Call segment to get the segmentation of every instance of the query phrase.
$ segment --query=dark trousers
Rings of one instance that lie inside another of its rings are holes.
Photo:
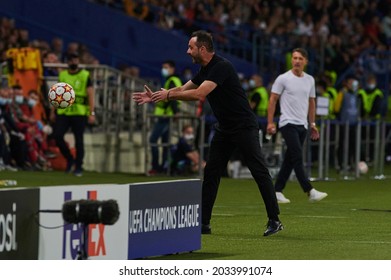
[[[54,137],[56,141],[56,144],[59,148],[62,154],[67,160],[69,162],[75,162],[75,168],[81,170],[83,162],[84,154],[84,131],[86,126],[87,120],[87,116],[73,116],[57,115],[56,120],[54,132]],[[74,159],[66,142],[65,141],[64,137],[69,128],[71,128],[75,139],[76,159]]]
[[[287,148],[285,153],[283,162],[280,169],[275,185],[275,190],[280,193],[284,189],[292,171],[294,169],[297,178],[304,192],[311,191],[312,187],[306,173],[304,169],[303,160],[303,149],[302,149],[305,139],[307,135],[307,129],[302,125],[298,125],[288,124],[280,128],[280,130],[285,141]]]
[[[348,167],[349,165],[354,166],[355,166],[356,156],[356,142],[357,124],[342,124],[340,127],[339,148],[338,146],[338,161],[340,169],[343,170]],[[347,164],[348,166],[344,166],[344,163],[345,153],[347,153]],[[347,146],[348,148],[346,152],[345,145],[345,141],[349,141],[348,142]],[[347,140],[345,134],[348,134],[348,138]]]
[[[162,171],[167,161],[168,155],[168,147],[163,147],[163,151],[162,160],[160,163],[159,156],[159,149],[156,145],[160,137],[161,139],[161,143],[164,144],[168,144],[169,132],[169,119],[159,118],[155,124],[153,128],[152,132],[150,136],[149,141],[151,145],[152,163],[152,169],[159,171]]]
[[[211,219],[212,211],[217,195],[220,180],[234,149],[238,148],[242,154],[245,161],[249,169],[257,184],[265,205],[268,217],[274,220],[278,220],[279,209],[276,198],[272,180],[261,153],[261,149],[259,139],[258,128],[252,129],[244,129],[234,134],[225,134],[219,131],[216,132],[212,140],[207,163],[204,172],[204,179],[202,189],[202,224],[209,224]]]

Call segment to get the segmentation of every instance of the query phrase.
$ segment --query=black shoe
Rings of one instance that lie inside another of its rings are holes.
[[[72,159],[73,160],[68,160],[67,163],[65,173],[71,173],[72,171],[72,169],[74,165],[74,160]]]
[[[277,233],[279,231],[283,230],[284,227],[280,221],[273,220],[269,220],[267,224],[267,228],[265,232],[264,231],[264,236],[268,236]]]
[[[207,225],[202,224],[201,231],[202,234],[209,234],[213,233],[211,232],[211,228],[210,224],[205,224]]]

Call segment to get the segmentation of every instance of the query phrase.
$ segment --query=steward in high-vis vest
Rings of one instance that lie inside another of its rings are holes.
[[[67,161],[66,169],[66,173],[70,173],[73,172],[75,176],[82,176],[84,153],[84,131],[88,121],[89,124],[95,124],[95,102],[93,85],[88,71],[78,67],[79,61],[79,55],[76,53],[70,53],[68,56],[68,69],[61,71],[59,75],[59,82],[64,82],[70,84],[73,88],[75,92],[75,101],[73,105],[65,109],[52,109],[50,118],[53,123],[54,121],[54,138],[59,149]],[[71,127],[75,140],[76,156],[74,157],[70,151],[68,144],[65,142],[64,135]]]
[[[180,103],[178,101],[172,100],[170,101],[162,101],[155,104],[154,116],[155,115],[160,116],[164,116],[164,115],[168,116],[172,116],[179,112],[179,107]],[[175,75],[170,75],[172,76],[168,76],[166,81],[164,85],[164,89],[169,89],[174,87],[178,87],[182,85],[182,81],[179,77]]]
[[[164,116],[175,116],[179,111],[179,101],[173,100],[161,101],[155,104],[154,115],[158,117],[155,123],[149,139],[149,142],[151,146],[152,162],[152,169],[147,173],[150,175],[154,175],[161,172],[164,172],[167,166],[168,152],[168,147],[163,147],[162,159],[160,160],[159,154],[159,149],[157,143],[160,137],[162,144],[167,144],[169,139],[169,129],[170,119]],[[161,75],[165,78],[164,89],[168,89],[177,87],[182,86],[182,82],[179,76],[175,75],[175,62],[171,60],[168,60],[162,63]]]
[[[333,79],[331,75],[332,74],[329,74],[324,76],[324,81],[320,81],[322,84],[322,86],[324,82],[324,87],[325,91],[322,94],[322,96],[328,98],[329,102],[329,110],[328,119],[334,119],[336,118],[335,109],[335,103],[337,99],[338,93],[338,92],[334,85]]]
[[[265,135],[266,137],[267,116],[267,112],[269,101],[269,95],[266,89],[263,85],[263,80],[261,76],[257,74],[255,74],[250,77],[249,83],[250,89],[248,97],[249,103],[252,110],[257,117],[259,128],[262,132],[263,137],[262,141],[266,140]]]
[[[372,119],[379,119],[381,116],[382,104],[384,96],[382,91],[377,87],[377,83],[375,75],[369,75],[367,81],[366,89],[360,89],[358,93],[361,97],[362,103],[363,116]]]
[[[254,113],[259,117],[267,118],[267,112],[269,96],[267,91],[265,87],[263,85],[263,81],[261,76],[257,75],[253,75],[250,80],[249,83],[251,90],[249,94],[249,98],[250,106]]]

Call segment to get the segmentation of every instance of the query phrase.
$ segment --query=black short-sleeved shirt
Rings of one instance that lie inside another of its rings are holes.
[[[258,126],[255,114],[252,111],[245,93],[241,85],[237,74],[232,64],[227,60],[217,55],[214,55],[210,62],[205,66],[201,67],[199,71],[192,80],[193,83],[199,86],[206,80],[211,81],[217,84],[217,86],[212,92],[206,95],[215,116],[218,122],[216,128],[225,133],[234,133],[243,128],[257,128]]]

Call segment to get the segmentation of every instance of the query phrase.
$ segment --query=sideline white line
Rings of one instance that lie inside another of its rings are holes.
[[[318,218],[333,219],[346,219],[349,217],[337,216],[317,216],[301,215],[297,215],[297,217],[308,218]]]
[[[355,243],[366,244],[391,244],[391,241],[357,241],[351,240],[347,240],[343,242]]]
[[[217,213],[212,215],[215,216],[227,216],[231,217],[232,216],[236,216],[233,214],[224,214],[220,213],[222,214]]]

